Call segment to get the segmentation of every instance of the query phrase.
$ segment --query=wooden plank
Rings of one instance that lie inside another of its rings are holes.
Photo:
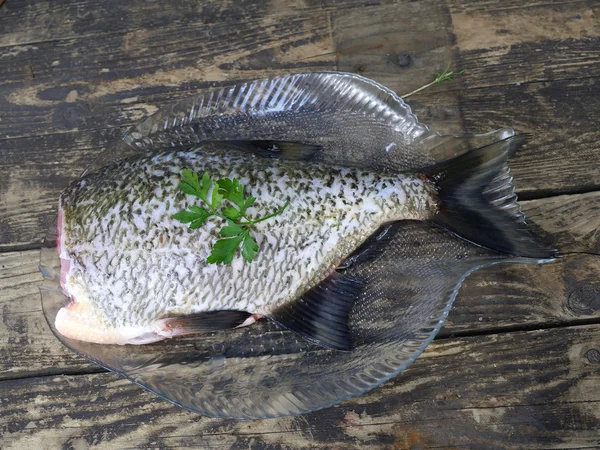
[[[594,99],[600,97],[600,84],[596,78],[568,80],[547,83],[535,83],[517,86],[506,86],[500,89],[494,87],[463,91],[461,95],[461,110],[465,132],[477,132],[496,127],[500,124],[513,127],[520,132],[530,134],[528,145],[510,162],[520,196],[527,198],[565,193],[596,190],[600,188],[600,129],[590,125],[600,113],[600,105]]]
[[[8,251],[18,249],[39,248],[45,235],[55,219],[59,193],[73,180],[79,177],[84,170],[102,150],[114,145],[120,140],[124,131],[116,127],[91,133],[66,133],[4,141],[0,163],[0,250]]]
[[[76,356],[64,346],[60,345],[50,330],[42,312],[39,289],[42,280],[39,268],[39,250],[0,254],[0,308],[2,312],[2,321],[0,325],[0,379],[7,379],[24,376],[34,376],[38,374],[62,373],[76,371],[98,370],[95,366]]]
[[[332,26],[340,70],[359,72],[376,79],[400,94],[418,87],[428,81],[434,70],[443,68],[448,62],[455,62],[455,67],[468,69],[459,81],[463,88],[474,88],[566,79],[597,77],[600,60],[600,27],[595,19],[600,11],[600,7],[595,3],[586,1],[521,2],[487,1],[464,2],[451,0],[447,2],[423,2],[403,4],[380,5],[332,12]],[[436,88],[437,91],[456,90],[456,85],[450,83]],[[343,6],[357,6],[356,2],[343,2]]]
[[[320,1],[280,2],[273,4],[258,2],[241,3],[234,0],[206,0],[199,4],[192,3],[168,2],[168,8],[162,3],[133,0],[122,2],[115,0],[106,0],[102,2],[91,2],[87,0],[76,0],[67,2],[12,0],[4,6],[0,18],[0,29],[4,31],[0,37],[0,46],[22,46],[27,44],[70,39],[86,36],[102,36],[108,34],[128,32],[140,29],[210,25],[219,22],[238,23],[252,18],[268,16],[275,17],[319,9]]]
[[[462,78],[465,87],[470,89],[479,87],[502,86],[508,84],[519,84],[588,78],[597,78],[600,65],[600,38],[596,36],[581,39],[557,37],[550,39],[510,43],[500,40],[493,47],[483,47],[490,43],[479,39],[479,35],[457,35],[459,54],[458,66],[468,70]],[[496,23],[487,33],[501,36],[511,32],[503,27],[503,23]],[[454,22],[454,31],[458,33],[458,26],[467,28],[472,23],[469,16],[458,23]],[[458,36],[464,39],[472,38],[462,46]],[[600,7],[595,13],[600,13]],[[527,29],[524,25],[521,29]]]
[[[329,20],[325,12],[317,12],[277,20],[267,17],[247,20],[235,26],[220,22],[205,26],[191,25],[138,30],[130,33],[109,34],[100,39],[93,36],[61,41],[59,45],[52,41],[13,48],[0,48],[0,107],[4,110],[0,128],[0,136],[5,139],[113,127],[129,124],[155,111],[162,102],[156,102],[153,109],[145,109],[141,115],[138,97],[168,93],[168,100],[176,99],[175,91],[188,91],[189,96],[196,90],[227,80],[264,77],[268,68],[269,73],[334,69],[334,58],[332,51]]]
[[[5,449],[40,448],[83,448],[98,445],[108,449],[141,448],[277,448],[372,449],[465,448],[480,449],[597,448],[600,444],[600,331],[596,325],[455,339],[433,343],[411,368],[393,380],[365,395],[345,402],[340,406],[301,416],[250,422],[210,419],[185,411],[112,374],[34,378],[0,382],[0,431]]]
[[[600,191],[585,194],[555,197],[523,202],[523,210],[532,226],[562,253],[586,252],[591,254],[565,256],[554,263],[541,266],[497,266],[475,272],[465,281],[445,326],[440,332],[440,337],[456,333],[468,333],[478,329],[477,323],[482,329],[505,330],[573,323],[600,319],[600,245]]]
[[[440,336],[498,331],[519,328],[536,328],[593,321],[600,322],[600,257],[587,255],[565,257],[555,263],[538,266],[511,265],[491,267],[472,274],[461,289],[453,309]],[[63,370],[80,371],[90,368],[84,360],[70,353],[53,336],[43,318],[38,291],[41,275],[37,268],[39,258],[37,250],[0,254],[0,305],[4,319],[0,327],[0,379],[21,377],[49,373],[59,373]],[[548,240],[564,252],[583,251],[600,253],[600,192],[551,198],[524,202],[524,210],[530,220],[547,232]]]
[[[480,47],[477,39],[465,33],[455,36],[455,31],[468,27],[458,20],[453,25],[451,11],[437,2],[420,2],[336,11],[331,12],[332,31],[336,46],[332,47],[327,39],[330,32],[326,13],[295,12],[292,2],[280,12],[288,15],[276,20],[269,14],[252,16],[237,27],[233,36],[229,22],[204,23],[196,14],[185,15],[186,8],[173,12],[178,16],[169,23],[171,16],[150,18],[166,25],[158,31],[148,31],[154,23],[137,20],[134,28],[111,33],[101,40],[84,32],[86,21],[77,27],[81,34],[55,47],[54,41],[1,49],[0,86],[5,83],[6,109],[15,110],[0,122],[0,136],[15,137],[128,124],[137,117],[128,115],[120,101],[126,99],[131,107],[142,99],[139,111],[148,103],[148,96],[175,91],[196,90],[210,82],[222,82],[226,79],[252,78],[258,69],[274,71],[333,69],[333,60],[337,57],[338,68],[370,76],[402,94],[430,80],[433,72],[452,61],[469,69],[462,82],[469,88],[499,84],[591,76],[598,72],[598,44],[591,37],[598,33],[589,19],[571,27],[558,40],[547,39],[539,49],[521,37],[522,44],[491,49]],[[517,12],[525,21],[554,11],[550,5]],[[571,6],[570,15],[589,15],[590,11],[582,2]],[[460,128],[460,118],[448,114],[449,106],[438,114]],[[99,15],[89,14],[93,29],[108,29],[99,19]],[[305,33],[295,41],[288,42],[301,22]],[[435,91],[456,90],[456,84],[446,84]]]
[[[457,66],[468,69],[463,79],[465,89],[461,94],[461,109],[464,129],[467,133],[480,132],[499,123],[515,127],[519,132],[531,133],[531,144],[515,160],[513,166],[520,192],[528,197],[568,192],[593,190],[600,188],[600,167],[598,163],[600,130],[589,125],[600,112],[597,102],[589,100],[600,96],[600,86],[597,76],[600,65],[600,25],[597,19],[600,9],[598,3],[583,1],[519,2],[515,1],[500,2],[452,1],[448,2],[458,53]]]
[[[521,0],[490,0],[486,1],[476,0],[447,0],[446,3],[453,13],[478,14],[488,14],[509,13],[518,12],[527,15],[529,11],[552,10],[564,11],[569,8],[573,11],[578,11],[583,7],[591,8],[596,6],[595,1],[585,0],[556,0],[530,1],[524,2]],[[545,35],[536,37],[532,35],[531,39],[539,39],[551,33],[551,29],[545,28]],[[535,22],[531,24],[544,28],[545,24],[539,24]],[[576,12],[571,19],[582,19],[576,17]],[[524,33],[528,33],[527,31],[519,30]]]
[[[450,13],[442,2],[411,2],[400,5],[371,6],[331,12],[331,24],[337,59],[338,70],[358,73],[378,81],[401,95],[421,86],[430,80],[434,70],[442,68],[456,59]]]

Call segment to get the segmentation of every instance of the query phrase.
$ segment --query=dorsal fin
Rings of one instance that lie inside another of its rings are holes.
[[[483,146],[515,134],[511,128],[503,128],[483,135],[453,136],[441,135],[419,122],[409,106],[393,91],[374,81],[355,74],[339,72],[317,72],[275,76],[265,79],[238,83],[205,91],[162,108],[128,130],[124,138],[126,143],[137,150],[151,150],[195,145],[211,141],[243,140],[248,141],[292,141],[322,147],[323,151],[314,156],[327,163],[357,166],[388,172],[420,169],[469,150]]]

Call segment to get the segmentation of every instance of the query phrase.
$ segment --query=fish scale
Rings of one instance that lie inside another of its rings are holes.
[[[262,315],[294,299],[324,279],[330,270],[353,251],[385,222],[403,219],[421,219],[430,215],[435,206],[432,199],[432,186],[425,180],[413,175],[392,175],[314,163],[264,158],[249,152],[215,149],[207,145],[191,151],[174,151],[142,156],[119,162],[83,178],[71,186],[61,197],[63,220],[61,258],[71,261],[64,289],[80,306],[94,310],[90,317],[101,318],[104,331],[120,344],[134,333],[160,333],[157,324],[161,318],[207,311],[239,310]],[[192,204],[199,204],[199,199],[184,194],[178,187],[182,168],[189,168],[199,173],[208,172],[213,179],[236,178],[245,186],[246,193],[259,199],[248,211],[250,217],[272,212],[289,200],[289,205],[282,214],[255,225],[252,232],[260,248],[255,260],[248,264],[238,254],[230,265],[210,265],[206,260],[223,224],[221,219],[211,218],[195,231],[173,219],[173,214]]]

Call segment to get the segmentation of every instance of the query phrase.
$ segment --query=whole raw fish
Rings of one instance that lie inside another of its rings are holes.
[[[348,312],[367,281],[343,274],[348,267],[376,257],[391,235],[386,226],[402,220],[432,221],[473,242],[503,253],[533,258],[550,258],[553,253],[535,241],[523,225],[502,211],[515,200],[487,199],[482,196],[483,189],[503,168],[521,139],[514,137],[468,153],[450,161],[415,172],[387,173],[310,161],[313,153],[291,159],[265,157],[261,142],[227,143],[208,143],[190,150],[168,151],[140,156],[114,163],[75,182],[61,196],[59,209],[60,255],[63,262],[62,286],[72,301],[57,314],[56,329],[67,337],[104,344],[144,344],[188,333],[248,325],[265,316],[325,347],[348,350],[352,348],[352,337],[347,328]],[[238,255],[231,264],[207,264],[212,243],[219,238],[219,219],[211,219],[194,231],[172,217],[195,199],[179,190],[180,173],[186,168],[218,178],[237,178],[258,200],[248,212],[250,217],[262,211],[290,204],[282,214],[256,225],[255,232],[260,250],[252,263]]]

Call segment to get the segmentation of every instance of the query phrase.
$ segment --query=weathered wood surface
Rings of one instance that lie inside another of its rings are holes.
[[[415,364],[403,374],[375,391],[336,407],[297,417],[245,422],[204,418],[176,407],[111,374],[106,373],[80,376],[56,376],[4,382],[0,397],[3,413],[0,417],[0,431],[5,449],[49,448],[49,443],[59,443],[65,448],[84,448],[101,443],[107,449],[143,448],[225,448],[239,449],[256,448],[405,449],[434,448],[505,449],[528,448],[599,448],[600,439],[600,330],[595,325],[551,330],[510,333],[498,335],[450,339],[432,344]]]
[[[600,253],[600,102],[600,7],[596,1],[446,0],[401,1],[385,0],[216,1],[191,2],[7,0],[0,9],[0,253],[0,448],[86,448],[95,444],[105,448],[486,448],[599,448],[600,340],[600,256],[574,255],[544,266],[499,266],[474,273],[465,283],[440,337],[406,373],[371,393],[334,408],[300,417],[254,422],[236,422],[206,419],[186,412],[113,375],[105,373],[69,352],[52,336],[43,318],[38,291],[37,249],[52,221],[58,192],[103,150],[115,144],[128,126],[166,104],[208,87],[280,73],[336,69],[358,73],[379,81],[402,95],[430,80],[432,73],[448,64],[468,71],[462,76],[408,100],[420,119],[435,129],[449,133],[482,132],[508,125],[531,135],[529,144],[510,162],[527,215],[561,251]]]

